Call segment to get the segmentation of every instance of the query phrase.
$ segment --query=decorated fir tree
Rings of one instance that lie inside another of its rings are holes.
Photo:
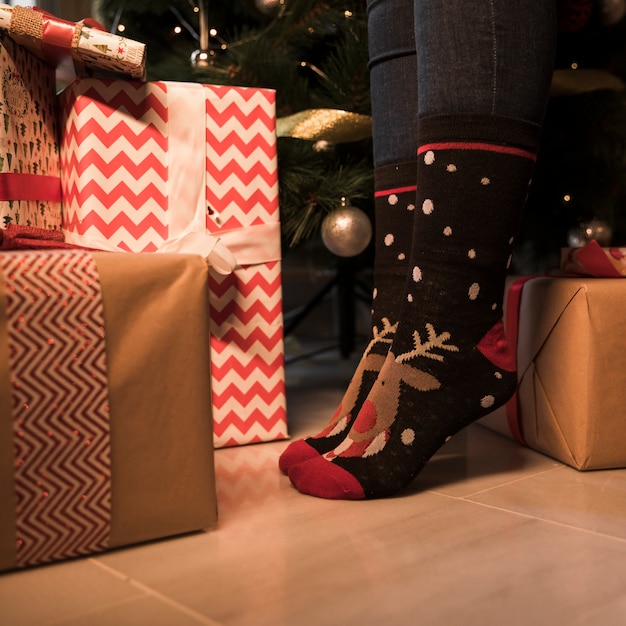
[[[235,0],[213,4],[200,0],[153,0],[148,7],[143,0],[98,0],[98,17],[106,24],[148,44],[148,79],[182,80],[275,88],[277,93],[281,219],[285,244],[289,246],[318,235],[324,219],[346,200],[371,215],[373,177],[369,123],[370,110],[365,3],[361,0]],[[541,271],[557,261],[560,247],[591,237],[617,245],[626,245],[626,0],[562,0],[565,17],[561,21],[554,88],[548,107],[543,142],[519,242],[514,272]]]

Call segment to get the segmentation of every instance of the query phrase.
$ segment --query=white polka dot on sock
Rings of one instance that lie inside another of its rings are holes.
[[[422,280],[422,274],[421,269],[417,266],[416,265],[413,269],[412,273],[413,281],[418,282]]]
[[[407,428],[401,434],[401,440],[403,444],[408,446],[413,444],[415,440],[415,432],[413,429]]]
[[[395,194],[390,194],[387,201],[389,205],[396,205],[398,202],[398,196]]]
[[[492,308],[493,311],[495,311],[498,307],[497,303],[494,303],[491,308]]]
[[[406,255],[404,253],[400,253],[397,258],[399,259],[397,260],[401,260],[401,261],[406,259]]]
[[[377,299],[376,298],[378,294],[377,288],[374,288],[373,293],[373,299]]]
[[[473,283],[470,287],[468,293],[470,300],[476,300],[478,297],[480,289],[480,285],[477,283]]]
[[[446,169],[447,169],[448,172],[456,172],[457,170],[457,169],[456,165],[452,164],[449,164]]]
[[[490,184],[491,181],[490,180],[488,177],[483,177],[481,180],[481,185],[482,185],[486,186]]]
[[[433,151],[427,151],[424,156],[424,163],[427,165],[432,165],[435,161],[435,155]]]
[[[494,376],[498,379],[502,379],[502,377],[503,377],[501,372],[495,372]]]
[[[413,295],[409,293],[407,296],[407,300],[410,304],[411,303],[414,301]]]
[[[470,249],[468,252],[468,258],[473,259],[471,260],[476,259],[476,257],[477,255],[475,250],[474,249]]]
[[[386,246],[391,246],[394,242],[395,239],[393,234],[389,233],[391,234],[387,234],[384,239],[384,242]]]
[[[511,265],[512,261],[512,255],[510,255],[507,261],[507,262],[506,266],[508,270],[509,269]]]
[[[480,403],[483,408],[489,408],[493,406],[495,402],[495,400],[494,396],[490,395],[486,395],[481,399]]]
[[[423,204],[422,206],[422,210],[425,215],[429,215],[433,213],[434,209],[434,205],[431,199],[426,199]]]
[[[451,236],[452,234],[452,229],[450,226],[446,226],[443,231],[443,234],[446,236]]]
[[[414,211],[415,209],[415,205],[411,203],[411,204],[408,205],[407,208],[408,211]]]

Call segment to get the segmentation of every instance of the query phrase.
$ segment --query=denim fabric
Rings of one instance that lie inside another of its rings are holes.
[[[367,0],[369,58],[373,135],[373,157],[375,166],[406,161],[416,158],[417,146],[417,71],[413,7],[414,0]]]
[[[433,115],[463,113],[495,114],[539,123],[543,120],[547,94],[552,74],[556,41],[556,8],[553,0],[372,0],[367,0],[375,165],[400,161],[414,157],[417,144],[417,119]]]

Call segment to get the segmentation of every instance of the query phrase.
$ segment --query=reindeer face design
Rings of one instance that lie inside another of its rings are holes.
[[[341,402],[330,421],[320,435],[327,437],[338,435],[346,429],[351,422],[353,414],[364,379],[364,375],[368,372],[379,373],[385,361],[385,354],[373,353],[374,346],[391,345],[399,323],[391,324],[388,318],[382,318],[382,327],[379,331],[377,326],[373,326],[373,337],[369,343]]]
[[[385,360],[379,379],[377,393],[371,394],[364,404],[355,423],[343,443],[326,456],[330,459],[335,456],[352,457],[361,457],[370,456],[379,452],[384,448],[389,438],[389,430],[398,412],[401,384],[405,384],[416,390],[426,392],[440,389],[440,382],[434,376],[408,363],[418,358],[427,358],[443,362],[444,357],[433,350],[458,352],[458,347],[448,343],[451,334],[444,332],[438,336],[432,324],[426,324],[428,338],[424,343],[416,330],[413,334],[414,348],[409,352],[396,356],[390,351]],[[412,433],[406,431],[402,436],[406,443],[412,443]]]

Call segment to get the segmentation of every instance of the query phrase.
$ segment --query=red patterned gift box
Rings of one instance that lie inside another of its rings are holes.
[[[94,253],[72,250],[31,250],[0,253],[0,545],[0,569],[35,565],[162,537],[208,528],[217,520],[210,413],[212,400],[205,380],[209,376],[207,263],[198,255]]]
[[[59,229],[61,224],[61,190],[59,174],[59,147],[57,139],[57,107],[55,95],[55,74],[52,68],[7,37],[0,37],[0,229],[9,224],[25,225],[48,229]]]
[[[88,247],[134,251],[190,250],[207,256],[214,266],[210,274],[213,412],[215,445],[219,447],[280,439],[287,437],[285,399],[280,244],[275,121],[275,93],[270,90],[170,82],[141,82],[82,79],[69,86],[61,95],[61,149],[64,225],[67,241]]]

